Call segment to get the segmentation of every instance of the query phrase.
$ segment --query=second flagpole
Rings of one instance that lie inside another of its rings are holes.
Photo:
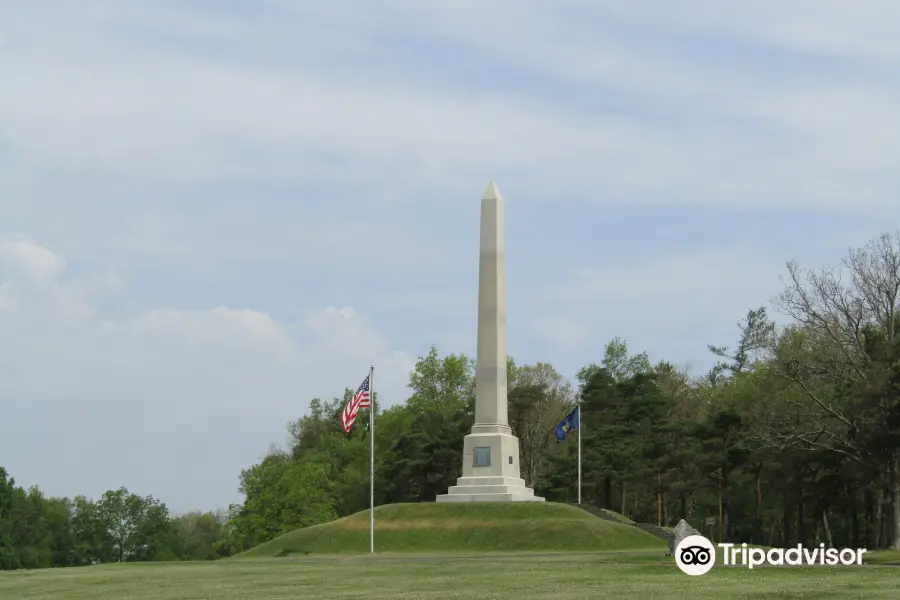
[[[371,365],[369,378],[370,398],[369,424],[370,450],[370,554],[374,554],[374,423],[375,403],[374,380],[374,365]]]
[[[578,410],[578,428],[577,426],[578,434],[578,504],[581,505],[582,479],[582,467],[581,444],[581,431],[583,427],[581,411],[581,406],[579,403]]]

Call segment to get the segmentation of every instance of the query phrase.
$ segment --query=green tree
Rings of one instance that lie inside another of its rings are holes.
[[[166,506],[151,496],[141,497],[122,488],[105,492],[96,506],[96,518],[107,533],[107,555],[103,558],[110,558],[116,562],[131,562],[174,558],[171,549],[174,531]]]
[[[67,498],[46,498],[44,505],[44,516],[51,555],[51,567],[63,567],[75,565],[75,552],[76,540],[72,523],[72,502]]]
[[[413,390],[406,404],[411,410],[423,413],[434,412],[453,415],[461,411],[474,412],[475,384],[475,361],[462,354],[452,354],[441,358],[436,347],[432,346],[426,356],[419,358],[411,375],[409,387]]]
[[[268,456],[260,463],[242,472],[240,490],[246,498],[243,504],[236,510],[231,522],[235,545],[242,550],[266,541],[292,530],[326,522],[336,517],[332,487],[323,464],[302,459],[294,459],[284,454],[274,454]]]
[[[573,390],[570,383],[548,363],[538,363],[534,365],[526,365],[516,368],[516,378],[508,393],[509,422],[514,433],[519,439],[522,475],[529,487],[540,486],[539,480],[544,474],[547,463],[547,457],[553,444],[555,425],[575,406]]]
[[[172,547],[172,553],[180,559],[185,560],[214,560],[228,554],[226,545],[221,544],[226,535],[223,521],[215,514],[211,512],[202,513],[197,511],[174,517],[175,533],[175,540]]]
[[[759,307],[748,312],[743,322],[739,323],[740,335],[738,344],[733,352],[726,347],[708,346],[709,351],[717,356],[728,360],[718,362],[713,368],[708,378],[715,384],[720,378],[723,373],[734,375],[753,367],[760,361],[771,357],[776,338],[775,324],[768,317],[765,307]]]
[[[605,369],[609,376],[615,381],[622,381],[641,373],[651,372],[651,367],[647,353],[630,354],[626,342],[617,337],[606,344],[604,351],[604,357],[600,365],[592,363],[582,368],[576,376],[581,386],[585,386],[600,369]]]
[[[900,404],[900,396],[891,382],[892,367],[900,358],[900,236],[899,232],[885,234],[859,249],[852,249],[837,269],[809,270],[789,261],[784,291],[776,299],[776,307],[796,323],[779,345],[778,363],[784,376],[803,393],[793,404],[798,412],[796,423],[782,422],[782,428],[796,449],[833,452],[858,463],[880,462],[880,472],[876,485],[887,489],[891,523],[887,535],[893,548],[900,549],[900,444],[893,432],[896,426],[893,420]],[[874,433],[880,443],[876,449],[868,443]],[[887,435],[878,435],[876,431],[891,432]]]
[[[82,496],[76,496],[72,503],[71,521],[75,543],[73,564],[78,565],[87,565],[114,561],[113,539],[109,528],[104,520],[98,504]]]
[[[15,481],[4,468],[0,466],[0,570],[18,569],[20,562],[18,550],[13,543],[12,518],[16,496],[16,490]]]

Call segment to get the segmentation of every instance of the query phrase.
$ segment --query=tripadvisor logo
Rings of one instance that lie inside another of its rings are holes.
[[[825,544],[820,544],[818,548],[808,549],[799,544],[792,549],[774,548],[767,550],[760,548],[749,548],[745,542],[738,547],[731,543],[721,543],[717,545],[721,550],[722,564],[728,566],[745,566],[750,569],[763,565],[816,566],[861,565],[863,555],[868,549],[834,548],[825,548]],[[711,541],[701,535],[692,535],[683,539],[675,549],[676,565],[685,573],[692,576],[703,575],[710,571],[716,563],[716,549]]]
[[[676,564],[684,573],[693,576],[706,574],[716,563],[716,553],[713,544],[705,537],[698,535],[691,535],[683,539],[675,549]]]

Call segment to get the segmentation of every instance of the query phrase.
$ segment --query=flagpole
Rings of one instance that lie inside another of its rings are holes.
[[[581,441],[581,431],[583,426],[580,403],[578,406],[578,504],[581,505],[582,489],[582,464]]]
[[[369,387],[371,400],[370,403],[369,423],[370,443],[370,554],[374,554],[374,417],[375,407],[374,378],[374,365],[370,365]]]

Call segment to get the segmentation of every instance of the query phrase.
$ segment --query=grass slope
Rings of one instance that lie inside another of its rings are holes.
[[[375,544],[377,553],[426,553],[555,552],[623,550],[665,548],[664,542],[631,525],[598,518],[579,508],[562,504],[521,502],[516,503],[448,503],[395,504],[375,507]],[[364,511],[332,522],[293,531],[238,555],[235,559],[315,554],[355,554],[369,552],[369,511]]]
[[[147,563],[0,573],[0,599],[23,600],[283,600],[294,597],[306,600],[523,600],[594,600],[607,598],[643,600],[721,600],[730,598],[748,600],[896,600],[900,571],[892,567],[766,568],[752,570],[717,566],[707,575],[690,578],[653,550],[651,560],[626,561],[627,557],[648,553],[603,553],[558,555],[551,559],[524,555],[503,559],[488,557],[461,559],[448,556],[426,562],[399,558],[341,557],[321,562],[300,558],[192,563]]]
[[[635,522],[622,514],[607,509],[585,504],[580,505],[572,504],[568,504],[569,506],[573,506],[581,509],[605,520],[623,523],[624,524],[635,525]]]
[[[880,551],[873,551],[867,552],[864,556],[864,561],[866,564],[879,565],[887,565],[900,566],[900,551],[894,550],[882,550]],[[900,577],[900,573],[898,573],[898,577]]]
[[[664,541],[668,544],[674,532],[673,528],[659,526],[647,523],[637,523],[623,515],[607,509],[585,504],[578,505],[570,504],[572,506],[576,506],[602,519],[615,522],[628,524],[643,530]]]

